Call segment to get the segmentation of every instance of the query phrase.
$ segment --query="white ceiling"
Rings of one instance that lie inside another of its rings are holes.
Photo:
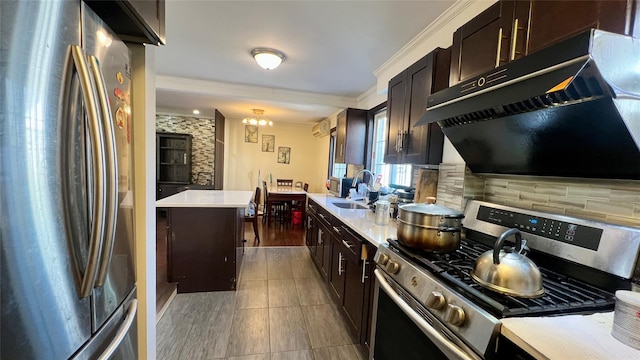
[[[156,53],[157,81],[157,111],[178,114],[191,114],[193,109],[199,109],[202,116],[213,117],[213,109],[217,109],[229,119],[239,119],[249,115],[253,108],[265,109],[265,115],[275,122],[312,123],[327,117],[342,108],[356,105],[356,98],[376,86],[374,72],[453,4],[454,0],[390,1],[234,1],[166,0],[166,34],[167,44],[158,48]],[[279,68],[269,71],[261,69],[250,56],[250,50],[257,47],[277,48],[287,56]]]

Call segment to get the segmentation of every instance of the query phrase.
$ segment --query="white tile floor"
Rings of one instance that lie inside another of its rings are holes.
[[[359,349],[350,336],[345,323],[331,299],[306,247],[265,247],[246,249],[237,292],[219,292],[178,294],[169,306],[157,325],[157,358],[161,360],[190,359],[298,360],[302,359],[321,360],[355,360],[363,359]]]

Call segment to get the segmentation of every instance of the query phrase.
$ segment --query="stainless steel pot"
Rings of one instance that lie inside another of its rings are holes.
[[[399,206],[399,213],[398,218],[410,224],[414,224],[424,226],[428,226],[440,228],[461,228],[461,223],[464,216],[462,212],[443,206],[435,204],[436,197],[427,197],[427,203],[414,203]]]
[[[452,251],[458,248],[460,243],[461,219],[464,218],[464,214],[458,211],[442,206],[434,204],[436,198],[427,198],[430,203],[424,204],[420,204],[416,203],[412,204],[400,205],[398,210],[397,237],[399,242],[405,246],[426,251],[439,252],[443,252]]]
[[[398,241],[405,246],[416,249],[433,252],[445,252],[452,251],[458,248],[460,243],[460,229],[435,228],[426,226],[422,226],[414,224],[407,224],[398,217],[397,235]]]
[[[496,242],[493,250],[488,251],[479,256],[472,271],[471,275],[474,281],[483,286],[496,292],[513,296],[527,298],[533,298],[542,296],[544,292],[541,273],[536,265],[532,261],[522,254],[524,248],[522,236],[518,229],[513,228],[506,231],[502,234]],[[506,251],[502,249],[505,241],[508,237],[513,235],[516,237],[516,244],[512,251]]]

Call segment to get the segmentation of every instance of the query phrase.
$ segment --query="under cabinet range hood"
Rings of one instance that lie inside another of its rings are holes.
[[[594,30],[590,30],[560,43],[522,58],[427,97],[427,110],[416,126],[437,122],[473,172],[488,173],[619,179],[640,179],[640,39]]]

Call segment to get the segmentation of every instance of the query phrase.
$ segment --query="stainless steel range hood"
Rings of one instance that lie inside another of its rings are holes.
[[[437,122],[473,172],[618,179],[640,179],[640,40],[597,30],[591,30],[577,36],[434,94],[427,98],[427,110],[416,126]]]

